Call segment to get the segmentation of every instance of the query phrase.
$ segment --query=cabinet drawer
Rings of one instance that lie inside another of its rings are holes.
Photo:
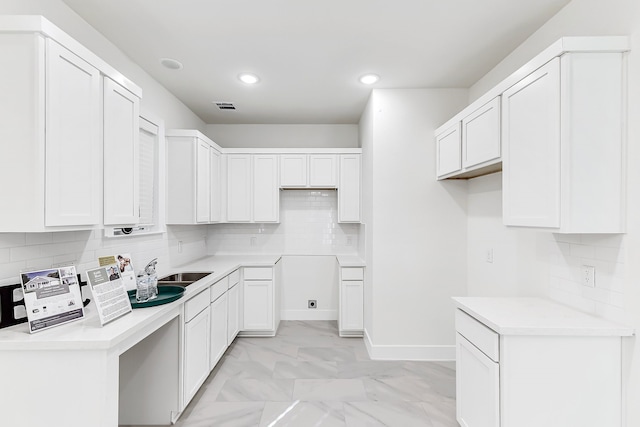
[[[210,301],[210,293],[207,291],[203,291],[185,303],[185,322],[188,322],[192,319],[199,313],[206,308],[209,307]]]
[[[210,301],[212,302],[216,300],[228,290],[229,286],[229,276],[226,277],[213,284],[210,289]]]
[[[357,267],[343,267],[341,270],[341,279],[344,280],[363,280],[364,276],[363,275],[363,268]]]
[[[240,277],[239,269],[238,269],[229,274],[228,279],[229,277],[228,287],[230,288],[234,286],[235,284],[239,283]]]
[[[481,351],[495,362],[499,362],[499,335],[495,332],[470,316],[463,311],[458,309],[455,316],[456,331],[469,341]]]
[[[252,267],[250,268],[244,268],[244,280],[272,280],[272,267]]]

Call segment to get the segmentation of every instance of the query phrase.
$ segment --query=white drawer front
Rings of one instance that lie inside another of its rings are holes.
[[[342,280],[363,280],[364,277],[363,268],[357,267],[342,267],[341,270]]]
[[[272,267],[251,267],[249,268],[244,268],[244,280],[272,280]]]
[[[232,287],[236,284],[239,283],[240,278],[240,274],[239,269],[231,273],[230,273],[228,277],[229,279],[228,285],[230,289]]]
[[[210,301],[210,294],[208,291],[204,291],[189,300],[185,304],[185,322],[188,322],[192,319],[199,313],[206,308],[209,307]]]
[[[456,331],[463,336],[481,351],[495,362],[499,362],[499,334],[467,314],[464,311],[457,309],[455,316]]]
[[[227,291],[229,286],[229,278],[227,275],[226,277],[213,284],[210,289],[210,301],[213,302],[217,299]]]

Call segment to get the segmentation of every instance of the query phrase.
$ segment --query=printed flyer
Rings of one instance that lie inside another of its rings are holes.
[[[100,267],[109,266],[116,263],[119,269],[121,278],[126,290],[136,290],[136,278],[131,260],[131,255],[126,253],[123,253],[113,256],[98,257]]]
[[[83,318],[84,314],[81,292],[77,277],[75,266],[64,267],[21,273],[21,282],[23,290],[29,328],[30,333],[39,331]]]
[[[97,309],[102,326],[103,325],[132,311],[131,304],[126,290],[123,281],[119,266],[115,264],[107,265],[86,272],[89,285],[95,300]]]

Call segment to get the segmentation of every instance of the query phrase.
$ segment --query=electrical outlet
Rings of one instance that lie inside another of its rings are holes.
[[[488,263],[493,263],[493,256],[494,256],[492,248],[488,248],[487,250],[486,248],[485,261]]]
[[[255,237],[251,237],[250,240],[250,246],[256,246],[257,240],[257,238]]]
[[[584,286],[591,287],[595,287],[595,267],[586,265],[582,265],[582,283]]]
[[[178,241],[177,247],[177,251],[178,253],[182,253],[183,247],[183,243],[182,241]]]
[[[317,300],[308,300],[308,307],[309,309],[313,309],[317,308]]]

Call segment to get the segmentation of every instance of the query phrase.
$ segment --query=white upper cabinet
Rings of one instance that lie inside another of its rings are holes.
[[[486,165],[500,160],[501,152],[500,121],[500,97],[496,97],[491,101],[481,107],[462,120],[462,165],[465,170],[475,167]]]
[[[336,188],[338,179],[338,158],[336,154],[280,154],[280,187],[285,188]]]
[[[105,77],[104,82],[104,177],[104,225],[129,224],[137,224],[140,218],[139,169],[139,98],[109,78]]]
[[[307,164],[308,162],[307,155],[303,154],[284,154],[280,156],[280,186],[287,188],[301,187],[302,188],[307,187],[308,183]]]
[[[503,202],[503,217],[506,226],[543,227],[559,233],[623,233],[625,229],[625,186],[624,127],[626,114],[624,104],[626,90],[625,73],[625,60],[622,52],[572,52],[554,60],[535,71],[503,94],[503,141],[504,145]]]
[[[221,222],[222,199],[221,192],[221,188],[222,178],[221,174],[222,170],[221,167],[222,157],[221,153],[214,149],[210,149],[210,208],[210,222]]]
[[[0,210],[0,232],[36,232],[99,228],[105,223],[103,219],[129,223],[135,221],[136,163],[136,157],[130,158],[137,135],[137,110],[130,104],[114,97],[110,87],[103,85],[103,78],[115,79],[135,97],[141,97],[141,90],[114,69],[45,19],[38,16],[16,16],[2,15],[0,19],[0,65],[3,75],[0,84],[0,140],[7,142],[0,149],[0,177],[8,184],[0,187],[0,198],[11,203],[11,209]],[[113,210],[109,193],[112,189],[102,176],[113,169],[112,158],[120,163],[120,184],[125,205]],[[124,153],[113,153],[113,157],[103,163],[104,147],[113,145],[115,135],[123,136],[126,140],[117,142],[116,150],[124,149]],[[127,218],[114,220],[114,215]]]
[[[228,154],[227,159],[227,222],[279,222],[279,217],[278,160],[278,156],[274,155],[248,154]]]
[[[436,163],[437,177],[442,178],[461,170],[461,138],[460,123],[456,122],[455,124],[441,131],[436,136]]]
[[[198,131],[188,130],[168,130],[166,134],[167,146],[167,224],[202,224],[220,220],[216,216],[220,211],[220,205],[215,210],[215,204],[219,203],[220,185],[219,179],[220,171],[215,169],[221,164],[217,161],[220,151],[220,147]]]
[[[343,154],[339,156],[339,165],[340,173],[338,195],[338,222],[361,222],[361,154]]]
[[[309,186],[319,188],[335,188],[337,185],[337,155],[325,155],[313,154],[309,156]]]

